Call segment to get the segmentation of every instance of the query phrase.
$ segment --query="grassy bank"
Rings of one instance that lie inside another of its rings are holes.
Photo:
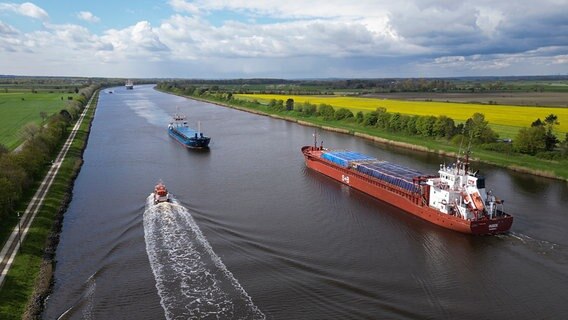
[[[14,319],[39,317],[42,309],[43,300],[49,291],[52,280],[53,259],[58,240],[58,235],[61,225],[62,216],[71,197],[71,190],[82,163],[82,154],[86,145],[91,123],[94,116],[96,104],[98,100],[98,93],[95,93],[95,97],[63,162],[47,196],[31,227],[0,292],[0,319]]]
[[[449,155],[454,156],[458,151],[458,147],[451,144],[446,139],[428,139],[418,136],[411,136],[380,130],[376,128],[362,126],[353,121],[324,120],[318,117],[305,117],[289,111],[278,111],[272,110],[258,104],[235,105],[229,101],[222,101],[185,95],[177,92],[163,91],[194,99],[204,101],[241,110],[273,117],[302,124],[354,135],[379,142],[385,144],[427,152]],[[473,160],[492,164],[526,173],[568,181],[568,161],[564,160],[558,161],[549,161],[526,155],[514,153],[500,153],[472,147]]]
[[[47,117],[59,111],[65,107],[69,96],[73,99],[77,98],[78,94],[50,93],[46,92],[32,93],[28,91],[26,92],[0,92],[0,143],[12,150],[22,143],[24,139],[20,133],[21,128],[28,123],[32,122],[37,124],[38,126],[42,124],[41,112],[45,112]]]

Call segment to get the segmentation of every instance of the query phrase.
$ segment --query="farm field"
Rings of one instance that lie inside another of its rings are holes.
[[[46,112],[48,116],[58,112],[66,106],[68,96],[76,97],[76,94],[62,93],[32,93],[28,91],[26,92],[0,92],[0,143],[10,150],[15,149],[23,140],[20,135],[21,128],[29,122],[33,122],[40,125],[42,120],[39,112]]]
[[[475,93],[454,93],[432,92],[406,92],[384,93],[369,94],[362,96],[369,98],[400,100],[421,101],[453,102],[462,103],[491,104],[503,105],[549,107],[568,107],[568,84],[567,86],[567,92],[497,92]]]
[[[385,107],[388,112],[415,115],[445,115],[452,118],[457,122],[463,122],[477,112],[483,113],[486,119],[495,131],[502,137],[513,137],[520,128],[529,127],[532,122],[538,118],[542,120],[551,113],[558,116],[557,134],[562,137],[568,130],[568,108],[501,105],[493,105],[447,102],[406,101],[385,99],[331,96],[310,96],[288,95],[254,94],[236,94],[236,98],[255,99],[259,101],[266,102],[272,99],[281,100],[293,99],[295,103],[309,102],[318,105],[324,103],[332,105],[336,108],[343,107],[350,109],[354,113],[359,111],[366,112],[372,111],[379,107]]]

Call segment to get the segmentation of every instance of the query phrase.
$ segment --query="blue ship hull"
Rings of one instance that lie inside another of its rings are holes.
[[[188,148],[208,148],[209,143],[210,141],[210,137],[206,137],[201,134],[194,133],[194,135],[188,137],[188,136],[179,130],[175,128],[170,127],[168,130],[169,135],[177,141],[183,145]],[[187,128],[182,128],[185,129]]]

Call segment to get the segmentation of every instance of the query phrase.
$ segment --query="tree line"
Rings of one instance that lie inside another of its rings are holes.
[[[25,124],[20,132],[25,140],[20,150],[11,152],[5,147],[0,144],[0,218],[13,211],[21,199],[25,190],[30,190],[36,181],[39,181],[50,161],[55,156],[68,135],[68,130],[72,123],[78,118],[90,98],[99,86],[91,85],[79,90],[79,97],[71,101],[67,101],[66,106],[59,112],[50,116],[42,114],[43,123],[40,127],[34,123]]]
[[[321,95],[332,94],[339,90],[352,94],[409,92],[470,92],[474,93],[487,92],[534,91],[542,91],[543,87],[533,83],[529,85],[519,86],[519,83],[534,81],[559,81],[568,79],[568,76],[532,76],[528,77],[468,77],[446,78],[389,78],[367,79],[312,79],[294,80],[263,78],[247,79],[230,79],[216,80],[190,79],[160,82],[159,85],[191,91],[200,90],[206,90],[210,92],[250,94],[258,93],[267,94],[307,94]],[[560,87],[548,87],[546,91],[565,90]]]

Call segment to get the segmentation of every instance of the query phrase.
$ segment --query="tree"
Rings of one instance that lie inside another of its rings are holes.
[[[294,108],[294,100],[290,98],[289,97],[286,101],[286,110],[289,111],[293,110]]]
[[[8,153],[9,151],[7,147],[6,147],[2,144],[0,144],[0,157],[4,154]]]
[[[318,108],[318,112],[320,116],[322,116],[324,120],[333,120],[334,118],[335,111],[333,107],[331,105],[327,104],[320,104]]]
[[[401,114],[399,113],[395,113],[391,115],[388,127],[388,129],[394,132],[400,132],[402,129],[402,121]]]
[[[15,201],[19,198],[18,194],[15,192],[15,188],[13,182],[8,179],[4,177],[0,177],[0,213],[5,213],[12,209]]]
[[[448,117],[444,115],[440,115],[435,121],[433,131],[434,129],[434,134],[440,137],[442,137],[451,138],[455,132],[456,127],[453,119]]]
[[[406,128],[405,132],[410,135],[413,135],[417,133],[417,124],[419,117],[420,116],[414,115],[413,116],[409,116],[406,122]]]
[[[355,116],[356,122],[358,123],[362,123],[364,119],[364,116],[362,111],[358,111]]]
[[[72,116],[69,112],[68,110],[64,109],[60,111],[59,115],[64,118],[67,122],[70,122],[72,120]]]
[[[544,151],[546,147],[545,140],[546,132],[544,126],[534,126],[529,128],[521,128],[518,133],[516,137],[513,141],[513,148],[518,152],[527,154],[534,155],[539,152]]]
[[[355,117],[354,116],[353,114],[349,109],[345,108],[339,108],[335,113],[335,119],[338,120],[346,119]]]
[[[544,124],[540,119],[539,117],[538,119],[531,123],[531,127],[542,126],[544,126]]]
[[[417,133],[421,135],[426,137],[430,137],[434,135],[434,125],[436,121],[436,117],[432,116],[420,116],[417,121],[416,123],[416,127]]]
[[[545,134],[543,138],[545,146],[545,151],[553,151],[558,143],[560,142],[558,138],[554,135],[553,130],[554,130],[554,126],[559,124],[557,115],[551,114],[546,117],[544,121],[541,121],[540,118],[531,123],[531,128],[540,127],[545,128]]]
[[[380,107],[376,109],[377,114],[377,118],[376,127],[384,129],[388,129],[390,120],[391,115],[387,111],[387,109],[383,107]]]
[[[303,106],[302,107],[302,111],[305,115],[310,116],[315,115],[316,113],[316,109],[317,109],[316,105],[312,104],[308,102],[304,102]]]
[[[25,140],[32,140],[36,137],[40,130],[40,129],[37,125],[37,124],[31,122],[27,124],[21,129],[21,134]]]
[[[484,115],[481,113],[474,113],[472,117],[466,120],[465,129],[465,135],[470,137],[473,143],[477,144],[482,143],[494,142],[498,137],[497,133],[496,133],[489,127],[489,123],[485,119]]]
[[[547,151],[553,151],[558,143],[560,142],[559,140],[553,133],[554,126],[559,124],[557,115],[551,114],[545,118],[544,122],[546,126],[545,147]]]
[[[364,117],[363,124],[366,126],[375,126],[377,122],[378,118],[378,114],[377,111],[373,111],[365,114]]]

